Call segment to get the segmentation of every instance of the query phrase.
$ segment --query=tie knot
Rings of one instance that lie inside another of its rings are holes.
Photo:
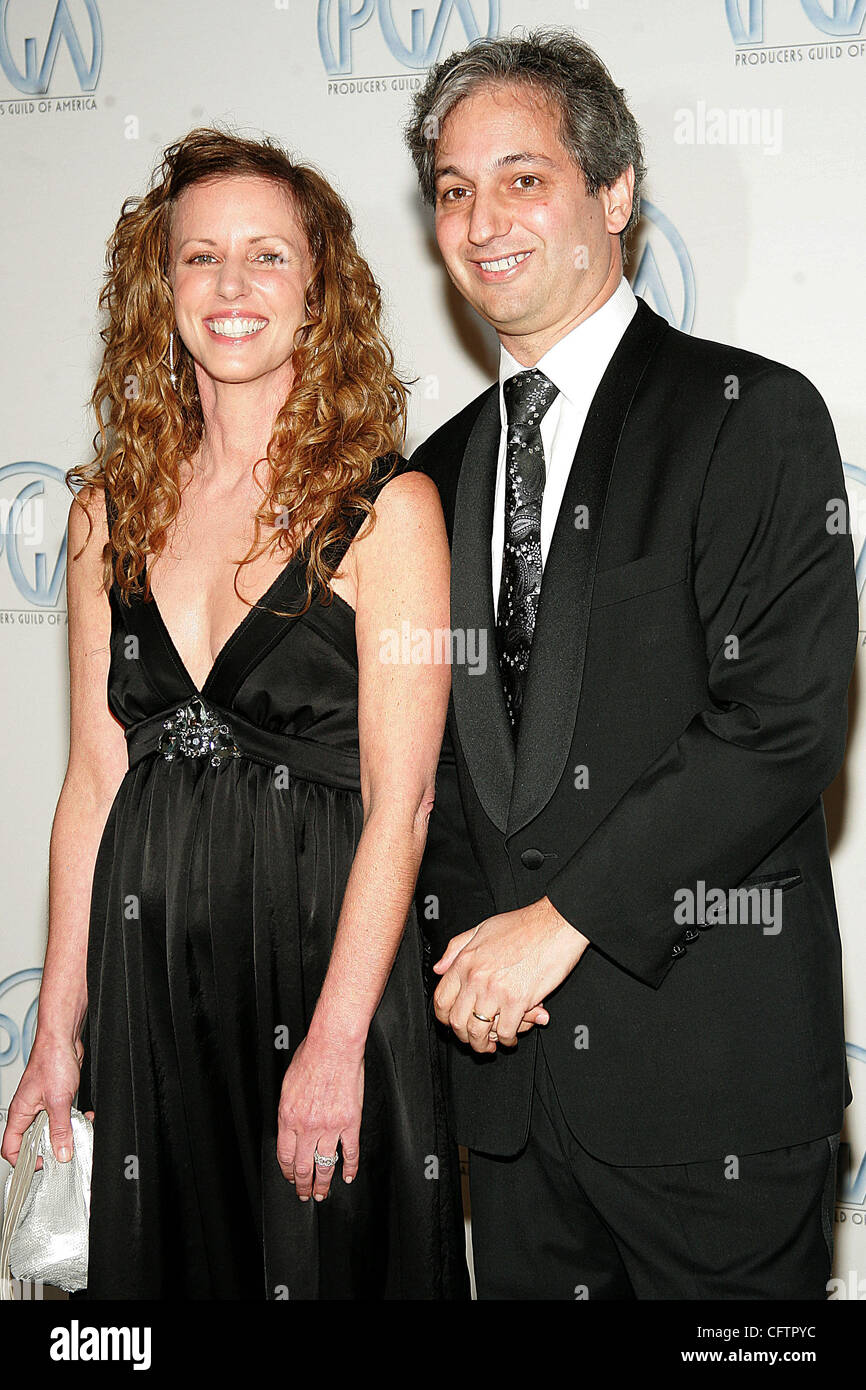
[[[558,389],[539,369],[533,368],[509,377],[503,384],[503,394],[509,426],[521,428],[530,425],[538,426],[558,393]]]

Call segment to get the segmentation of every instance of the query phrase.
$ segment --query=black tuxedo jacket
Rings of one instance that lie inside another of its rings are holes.
[[[454,663],[448,720],[417,903],[435,960],[450,937],[491,915],[527,905],[544,895],[593,945],[547,1002],[551,1023],[521,1036],[517,1048],[481,1057],[449,1035],[445,1048],[451,1115],[458,1141],[489,1154],[514,1154],[527,1137],[537,1047],[543,1047],[568,1124],[584,1147],[605,1162],[627,1165],[698,1161],[796,1144],[838,1130],[850,1096],[843,1039],[841,953],[821,794],[841,766],[846,738],[847,690],[856,651],[858,612],[851,537],[831,524],[846,496],[835,433],[821,395],[801,373],[756,354],[680,333],[638,298],[638,307],[599,385],[580,438],[545,566],[517,747],[509,730],[497,663],[490,552],[495,472],[500,430],[498,387],[491,387],[423,444],[413,458],[438,484],[452,548],[451,630],[486,640],[486,668]],[[780,890],[781,928],[743,919],[689,929],[675,893],[756,885]]]

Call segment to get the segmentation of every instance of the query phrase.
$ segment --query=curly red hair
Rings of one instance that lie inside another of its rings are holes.
[[[215,128],[195,128],[182,140],[167,147],[146,195],[126,199],[106,252],[107,270],[98,303],[109,319],[100,335],[106,346],[90,402],[98,422],[93,462],[68,470],[65,481],[73,491],[87,484],[106,491],[113,504],[112,542],[103,551],[105,587],[115,579],[124,603],[134,592],[150,598],[149,572],[142,587],[141,573],[146,556],[161,554],[180,503],[179,467],[202,442],[203,420],[193,360],[179,343],[176,389],[169,379],[168,340],[175,323],[168,269],[172,212],[182,192],[196,182],[221,176],[261,176],[285,187],[306,235],[314,271],[305,292],[306,318],[297,332],[292,360],[294,384],[276,416],[267,452],[270,474],[266,495],[255,517],[255,539],[239,567],[279,544],[288,550],[293,536],[306,559],[307,609],[317,589],[326,602],[346,537],[358,529],[358,513],[374,513],[365,491],[380,459],[398,455],[405,435],[407,394],[380,326],[382,293],[357,247],[349,208],[316,169],[293,161],[275,139],[252,140]],[[279,529],[269,541],[260,540],[262,524]]]

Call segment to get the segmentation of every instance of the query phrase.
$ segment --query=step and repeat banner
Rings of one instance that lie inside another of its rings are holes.
[[[866,52],[866,0],[242,0],[0,0],[0,110],[2,294],[0,484],[3,529],[0,562],[0,720],[5,733],[0,790],[4,888],[0,945],[0,1127],[31,1046],[47,926],[49,834],[69,750],[65,591],[66,468],[90,458],[95,425],[86,406],[99,360],[97,303],[107,240],[127,195],[142,193],[164,147],[195,126],[218,122],[246,135],[274,134],[298,158],[315,163],[346,198],[355,215],[359,242],[383,288],[390,336],[402,375],[414,378],[407,452],[488,384],[498,368],[496,339],[457,299],[444,273],[400,133],[428,65],[477,37],[552,24],[572,26],[606,61],[643,129],[649,171],[641,227],[626,271],[636,292],[683,331],[745,347],[800,369],[829,403],[845,465],[861,592],[866,578],[866,398],[862,389],[866,311],[862,254],[866,201],[862,162]],[[866,718],[858,717],[858,676],[854,676],[847,761],[826,802],[845,958],[848,1050],[855,1102],[848,1110],[837,1193],[834,1298],[866,1298]]]

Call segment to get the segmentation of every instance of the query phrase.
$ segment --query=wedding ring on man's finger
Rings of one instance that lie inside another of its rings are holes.
[[[324,1156],[320,1155],[316,1146],[314,1150],[314,1162],[317,1166],[325,1168],[331,1168],[337,1163],[339,1155],[335,1150],[334,1156]]]
[[[475,1018],[479,1020],[488,1023],[493,1023],[493,1018],[481,1015],[473,1009],[472,1013]]]

